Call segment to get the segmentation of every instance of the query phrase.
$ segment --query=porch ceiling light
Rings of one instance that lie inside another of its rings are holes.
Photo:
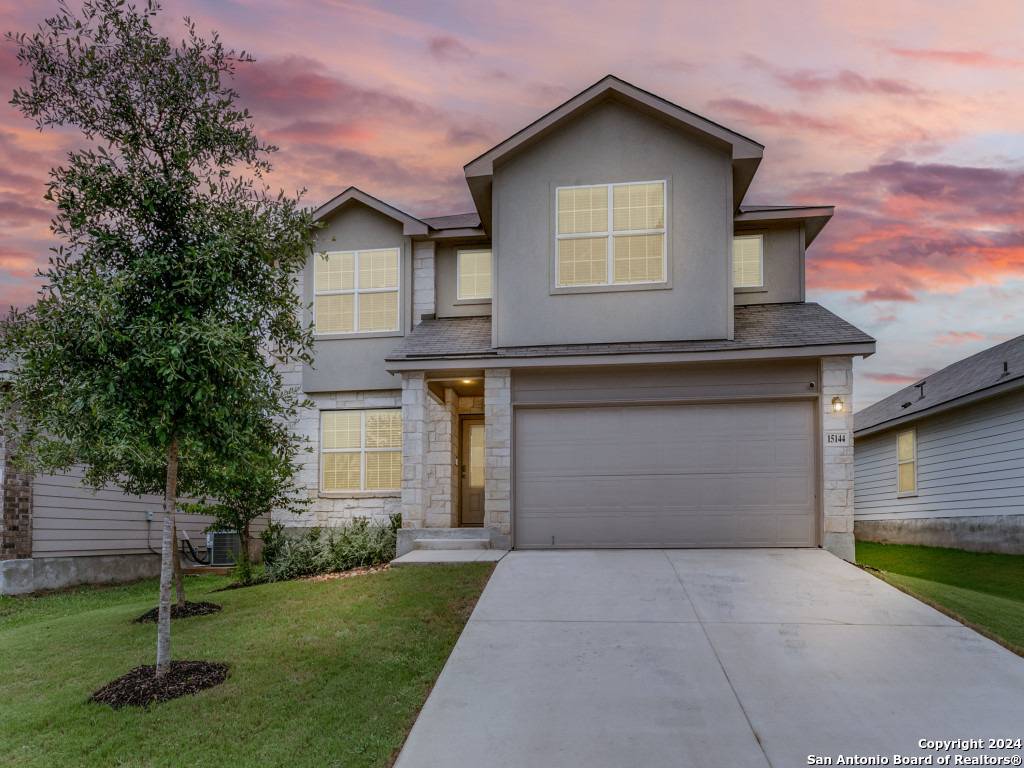
[[[831,402],[833,412],[838,414],[843,412],[845,407],[844,401],[838,396],[834,396]]]
[[[476,381],[473,379],[463,379],[460,381],[464,384],[472,384]]]

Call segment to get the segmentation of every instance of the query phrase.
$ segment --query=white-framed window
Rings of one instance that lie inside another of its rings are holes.
[[[371,410],[343,410],[321,411],[320,438],[320,491],[327,492],[368,491],[396,491],[401,489],[402,469],[402,418],[400,409],[375,409]]]
[[[400,251],[397,247],[354,251],[333,251],[315,255],[314,280],[314,328],[317,335],[328,334],[391,332],[399,330],[400,314]]]
[[[917,447],[916,430],[912,429],[897,433],[897,492],[901,495],[912,495],[917,493]]]
[[[662,283],[667,281],[666,180],[563,187],[556,188],[556,286],[573,287]]]
[[[457,300],[482,300],[492,298],[492,253],[490,249],[459,249],[456,254],[457,262]]]
[[[764,286],[763,273],[763,234],[748,234],[746,235],[735,235],[733,241],[733,282],[735,288],[760,288]]]

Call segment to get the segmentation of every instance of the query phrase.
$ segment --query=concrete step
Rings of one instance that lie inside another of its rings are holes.
[[[390,562],[395,567],[439,565],[449,565],[463,563],[496,563],[506,554],[508,550],[494,549],[485,550],[412,550]]]
[[[491,544],[489,538],[470,538],[421,538],[413,541],[413,550],[483,550],[490,549]]]

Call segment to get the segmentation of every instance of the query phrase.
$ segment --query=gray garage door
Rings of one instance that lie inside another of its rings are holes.
[[[515,540],[518,547],[707,547],[812,546],[816,544],[813,409],[810,402],[763,402],[755,403],[517,409],[515,419]]]

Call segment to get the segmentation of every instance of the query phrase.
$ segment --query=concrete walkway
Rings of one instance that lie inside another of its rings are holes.
[[[917,740],[992,737],[1024,738],[1024,660],[866,573],[821,550],[515,551],[502,558],[396,762],[399,768],[447,766],[646,766],[772,766],[779,768],[808,764],[808,755],[925,755]],[[1021,754],[1011,751],[970,751],[973,756]]]

